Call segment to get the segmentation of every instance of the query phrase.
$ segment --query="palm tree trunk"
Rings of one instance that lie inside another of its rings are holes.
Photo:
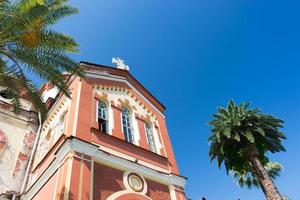
[[[265,195],[267,200],[282,200],[282,197],[279,192],[277,188],[272,180],[269,176],[266,170],[262,164],[258,157],[258,153],[256,147],[253,147],[253,146],[248,149],[248,158],[252,166],[252,169],[254,174],[260,182],[260,184]]]

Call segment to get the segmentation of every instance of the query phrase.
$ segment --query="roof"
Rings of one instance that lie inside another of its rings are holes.
[[[121,76],[126,78],[134,87],[152,103],[162,112],[164,112],[166,108],[157,98],[136,79],[129,71],[116,68],[116,67],[107,66],[93,63],[82,61],[80,61],[80,65],[88,69],[103,69],[110,72],[111,75]]]

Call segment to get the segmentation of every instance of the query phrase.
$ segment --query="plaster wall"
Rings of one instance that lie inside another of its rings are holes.
[[[32,147],[34,142],[38,125],[37,122],[37,114],[35,119],[31,119],[29,116],[30,111],[24,109],[31,109],[32,105],[25,100],[21,100],[22,105],[21,107],[22,111],[20,115],[13,114],[12,109],[0,107],[0,130],[3,135],[1,140],[0,165],[0,193],[10,192],[19,192],[21,188],[23,181],[25,172],[31,152]],[[0,99],[1,103],[7,103],[10,105],[8,100]],[[28,116],[24,115],[26,112]]]

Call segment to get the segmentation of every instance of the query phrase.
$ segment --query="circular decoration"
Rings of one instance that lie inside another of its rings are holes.
[[[147,187],[147,183],[143,176],[140,175],[135,172],[131,171],[125,171],[123,175],[123,182],[125,187],[127,191],[129,191],[141,194],[142,195],[146,195],[148,189]]]
[[[143,190],[144,186],[144,182],[142,178],[138,175],[134,173],[130,173],[128,176],[128,183],[131,188],[135,191],[137,192],[141,192]]]

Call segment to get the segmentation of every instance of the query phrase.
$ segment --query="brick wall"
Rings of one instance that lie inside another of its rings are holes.
[[[126,189],[123,183],[123,174],[124,172],[95,162],[94,167],[94,176],[93,195],[93,199],[96,200],[104,200],[114,193],[119,191],[126,190]],[[154,200],[170,200],[170,194],[168,186],[155,182],[151,180],[145,179],[148,187],[148,190],[146,194],[149,197]],[[139,199],[143,199],[142,196],[140,198],[137,194],[135,198],[133,197],[128,198],[131,194],[126,194],[128,195],[124,195],[124,198],[121,197],[117,199],[131,199],[131,198],[136,200]]]

